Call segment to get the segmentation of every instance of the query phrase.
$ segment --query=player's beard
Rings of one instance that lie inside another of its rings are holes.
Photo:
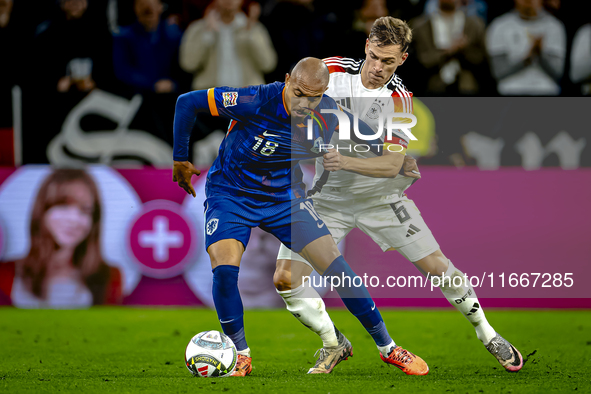
[[[305,124],[305,121],[309,114],[307,111],[301,110],[303,111],[292,111],[291,116],[292,121],[292,125],[296,125],[301,123]]]
[[[305,124],[306,118],[306,116],[298,116],[294,113],[292,113],[291,118],[291,124],[292,128],[297,127],[298,127],[299,124]]]

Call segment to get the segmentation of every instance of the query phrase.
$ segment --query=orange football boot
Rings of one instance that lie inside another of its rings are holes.
[[[428,365],[426,363],[423,359],[406,350],[399,346],[391,348],[390,352],[388,353],[388,357],[384,357],[380,351],[380,358],[388,364],[396,366],[408,375],[426,375],[429,371]]]
[[[231,376],[242,377],[246,376],[250,374],[252,370],[252,357],[249,357],[238,354],[237,362],[236,367],[234,371],[231,375]]]

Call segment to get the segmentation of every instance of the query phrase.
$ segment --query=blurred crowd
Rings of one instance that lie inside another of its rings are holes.
[[[556,0],[260,0],[21,0],[0,0],[0,47],[2,51],[2,85],[30,83],[40,90],[49,89],[64,93],[73,90],[84,92],[96,87],[107,90],[147,93],[176,93],[218,85],[239,86],[282,80],[294,62],[305,56],[327,57],[336,55],[363,58],[364,41],[373,22],[378,17],[391,15],[410,22],[414,36],[408,63],[398,71],[408,87],[416,96],[515,95],[572,96],[591,93],[591,16],[574,3]]]
[[[105,106],[102,112],[129,119],[125,125],[130,130],[143,130],[172,146],[171,126],[176,98],[184,92],[216,86],[242,86],[284,80],[285,74],[300,59],[307,56],[365,58],[365,41],[374,20],[389,15],[408,21],[414,33],[407,61],[395,71],[417,98],[439,97],[564,96],[591,96],[591,16],[580,3],[557,0],[179,0],[0,0],[0,131],[13,126],[13,113],[22,112],[23,163],[45,163],[48,146],[62,128],[70,111],[93,91],[108,92],[129,100],[139,94],[141,105],[130,104],[129,114],[118,114],[124,110]],[[438,139],[431,127],[417,146],[416,156],[431,157],[438,151],[442,159],[432,163],[463,165],[471,160],[462,139],[467,130],[444,126],[443,114],[434,114],[438,119],[438,135],[444,128],[446,139]],[[214,158],[229,121],[200,113],[190,142],[197,165],[208,165]],[[121,128],[112,119],[85,116],[80,121],[80,129],[87,133]],[[104,161],[105,152],[80,157],[66,147],[60,150],[63,155],[88,162]],[[15,84],[23,90],[18,95],[23,109],[13,108]],[[540,137],[543,143],[551,142],[556,132],[552,130]],[[493,128],[486,136],[500,143],[498,130]],[[129,152],[130,160],[151,163]],[[473,115],[480,119],[478,104]],[[485,148],[495,145],[486,139]],[[104,144],[118,145],[118,139]],[[454,145],[446,148],[444,140]]]

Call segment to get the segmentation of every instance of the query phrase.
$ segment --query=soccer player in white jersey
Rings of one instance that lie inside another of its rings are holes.
[[[372,159],[342,150],[333,150],[317,161],[315,182],[317,186],[321,172],[332,171],[322,189],[315,185],[313,198],[316,210],[322,217],[338,244],[351,229],[357,227],[370,236],[384,251],[397,250],[417,267],[423,275],[438,276],[441,291],[451,304],[462,313],[475,328],[477,337],[507,371],[516,372],[523,367],[523,359],[518,350],[496,332],[488,322],[472,287],[468,285],[455,286],[452,278],[464,276],[442,252],[416,206],[404,193],[413,181],[411,170],[413,163],[404,163],[404,176],[398,175],[401,166],[387,160],[387,155]],[[378,131],[376,112],[384,105],[394,106],[397,112],[412,112],[412,94],[404,86],[394,71],[408,58],[407,50],[412,38],[411,30],[405,22],[390,16],[376,19],[365,47],[366,59],[357,61],[340,56],[324,59],[331,73],[327,95],[334,98],[345,97],[340,104]],[[274,282],[288,309],[297,319],[321,337],[323,344],[318,360],[308,373],[330,373],[334,367],[352,353],[351,344],[335,327],[326,311],[321,297],[309,283],[302,283],[302,278],[311,274],[312,269],[307,261],[282,245],[278,255]],[[408,138],[400,133],[393,136],[394,140],[385,140],[384,153],[390,143],[407,146]],[[380,349],[380,357],[385,360],[400,348],[393,344],[388,350]],[[404,372],[404,363],[412,363],[412,358],[405,358],[401,353],[400,367]],[[333,138],[332,144],[338,144]]]

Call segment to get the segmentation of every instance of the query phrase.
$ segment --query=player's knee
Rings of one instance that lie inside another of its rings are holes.
[[[273,277],[273,281],[275,286],[278,291],[286,291],[292,289],[291,284],[291,274],[289,271],[277,268],[275,272]]]
[[[211,264],[212,268],[222,265],[227,265],[240,266],[241,257],[244,250],[243,246],[239,241],[229,240],[222,240],[210,246],[207,251],[210,257]]]
[[[448,271],[448,264],[449,260],[443,255],[443,253],[439,250],[430,255],[423,258],[413,263],[425,274],[427,274],[432,277],[435,276],[441,276]]]
[[[230,253],[225,254],[221,253],[215,254],[210,254],[210,257],[212,269],[218,266],[227,265],[240,266],[240,256]]]
[[[235,258],[231,256],[217,256],[216,258],[212,257],[211,258],[211,264],[212,268],[223,265],[227,265],[240,266],[240,260],[239,258]]]

